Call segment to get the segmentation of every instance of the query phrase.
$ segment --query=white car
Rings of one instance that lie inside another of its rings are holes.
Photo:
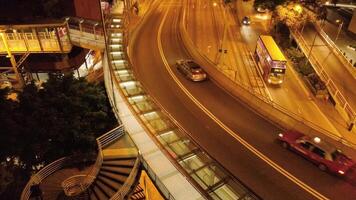
[[[181,59],[176,61],[177,70],[179,71],[189,79],[196,82],[200,81],[204,81],[207,77],[207,75],[205,71],[197,64],[194,61],[190,60],[185,60]]]

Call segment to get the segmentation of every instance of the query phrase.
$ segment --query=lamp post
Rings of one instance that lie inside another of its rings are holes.
[[[217,61],[218,65],[219,64],[222,62],[223,58],[223,54],[227,53],[227,51],[228,50],[224,49],[227,31],[227,24],[226,13],[225,8],[223,2],[222,4],[223,18],[224,24],[223,33],[223,37],[220,43],[219,48],[219,52],[221,53],[219,59]],[[215,6],[216,8],[217,4],[215,1],[213,4],[214,8]]]
[[[0,36],[5,47],[7,52],[7,56],[10,60],[12,67],[18,81],[20,88],[22,88],[24,84],[22,78],[19,73],[17,68],[17,64],[15,58],[12,54],[10,49],[9,48],[7,41],[7,39],[5,35],[5,30],[0,29]]]
[[[315,44],[316,38],[318,34],[318,33],[316,30],[315,33],[312,43],[312,44],[310,48],[308,55],[307,53],[306,61],[305,65],[307,65],[308,62],[312,52],[312,50]],[[323,25],[320,27],[323,28]]]
[[[343,21],[338,19],[337,21],[336,19],[336,23],[339,24],[338,30],[337,33],[335,40],[335,42],[336,42],[338,38],[342,28],[344,22]]]

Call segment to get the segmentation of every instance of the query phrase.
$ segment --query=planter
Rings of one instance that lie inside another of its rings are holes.
[[[325,100],[329,99],[329,94],[327,89],[326,88],[324,89],[316,89],[312,83],[310,81],[307,76],[304,76],[302,77],[304,81],[308,87],[312,92],[316,98],[321,99],[325,99]]]

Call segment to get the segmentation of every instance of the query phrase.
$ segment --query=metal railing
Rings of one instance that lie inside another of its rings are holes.
[[[53,173],[64,167],[68,162],[71,158],[69,157],[63,157],[51,163],[43,168],[38,172],[32,176],[26,185],[21,195],[21,200],[27,200],[30,198],[31,194],[31,186],[34,185],[41,183],[42,181],[43,180]]]
[[[118,84],[116,84],[115,79],[115,75],[111,70],[108,63],[103,62],[104,70],[104,76],[106,81],[105,82],[107,93],[109,97],[112,108],[118,120],[119,118],[119,112],[117,106],[118,106],[117,99],[119,99],[118,94],[114,91],[119,91],[121,90]],[[175,200],[173,196],[159,179],[144,159],[142,155],[140,153],[139,156],[142,166],[148,173],[150,177],[154,182],[156,187],[158,187],[158,188],[162,195],[164,195],[165,199],[171,200]],[[127,94],[126,91],[122,90],[122,92]]]
[[[353,121],[356,115],[355,112],[345,98],[338,89],[336,85],[324,69],[321,63],[317,60],[313,54],[310,54],[309,59],[310,62],[312,66],[322,81],[324,81],[330,93],[335,101],[346,114],[350,121]],[[304,39],[298,31],[292,30],[291,33],[306,56],[310,50],[311,47],[309,47]]]
[[[72,17],[67,17],[55,23],[47,24],[37,24],[15,25],[8,26],[4,25],[0,25],[0,29],[5,30],[4,35],[9,48],[13,52],[22,53],[26,52],[35,53],[40,53],[44,52],[53,53],[69,52],[71,50],[73,42],[79,45],[91,45],[91,47],[98,47],[103,48],[104,46],[103,32],[101,23],[95,21]],[[2,40],[0,40],[0,53],[6,53],[6,47]]]
[[[8,26],[6,25],[0,25],[0,29],[5,30],[5,32],[3,32],[5,41],[0,41],[0,53],[6,53],[6,42],[10,51],[23,53],[26,52],[34,53],[49,52],[57,53],[62,52],[69,52],[72,47],[68,34],[65,30],[66,30],[67,25],[66,21],[62,20],[55,23],[49,24],[37,24],[15,25]]]
[[[97,176],[99,172],[103,162],[103,148],[108,145],[115,141],[126,133],[122,124],[114,129],[108,132],[101,136],[96,139],[98,148],[98,155],[95,163],[89,173],[85,175],[77,175],[70,177],[64,181],[62,183],[62,187],[64,191],[67,196],[76,196],[87,190],[89,186],[90,186]]]
[[[128,177],[125,181],[125,182],[120,188],[120,190],[115,193],[110,199],[113,200],[123,200],[128,193],[131,189],[131,187],[134,183],[136,180],[138,172],[139,174],[140,164],[140,160],[141,159],[137,158],[131,171],[129,176]]]
[[[169,117],[169,113],[164,111],[163,107],[151,96],[146,93],[144,87],[139,83],[135,77],[129,60],[114,58],[110,53],[109,49],[107,53],[109,59],[103,63],[109,64],[107,65],[103,64],[104,68],[104,74],[106,87],[110,98],[114,98],[111,101],[113,108],[123,103],[117,103],[115,99],[122,99],[132,112],[138,122],[142,125],[144,129],[176,169],[180,173],[185,177],[188,182],[204,197],[208,199],[213,195],[217,198],[229,197],[230,199],[234,199],[233,195],[238,196],[242,194],[242,189],[238,194],[223,182],[220,183],[224,186],[222,190],[226,191],[226,196],[222,197],[221,194],[217,194],[215,190],[210,190],[209,193],[203,189],[213,185],[218,181],[226,180],[227,174],[221,175],[222,169],[216,162],[213,166],[209,165],[214,162],[203,162],[210,159],[206,153],[202,153],[194,142],[187,138],[186,133],[178,128],[175,123],[173,118]],[[214,177],[214,179],[207,179],[200,176],[199,172],[204,172],[198,170],[190,169],[189,164],[185,162],[185,156],[195,153],[194,158],[188,160],[190,162],[205,163],[203,169],[209,173],[209,177]],[[165,142],[163,138],[160,134],[164,132],[172,133],[173,136],[178,138],[171,142]],[[157,176],[152,174],[154,170],[148,169],[152,177],[160,189],[164,186]],[[239,184],[239,188],[244,188],[244,194],[254,199],[258,198],[250,192],[249,193],[243,185]],[[162,192],[168,198],[172,199],[173,197],[165,187]],[[201,181],[194,180],[193,176]],[[108,37],[108,42],[112,39]],[[120,63],[118,67],[115,63]],[[123,46],[127,46],[125,42]],[[115,31],[110,33],[115,34]],[[124,41],[128,42],[127,38]],[[200,153],[198,156],[196,152]],[[232,178],[227,179],[232,180]]]
[[[327,44],[330,50],[336,55],[339,60],[354,78],[356,79],[356,68],[350,63],[346,57],[341,51],[340,49],[335,43],[326,33],[323,29],[322,26],[323,28],[322,24],[325,23],[317,19],[316,14],[311,11],[308,9],[306,9],[306,13],[314,19],[312,20],[311,20],[313,25],[318,32],[319,34],[322,38]]]

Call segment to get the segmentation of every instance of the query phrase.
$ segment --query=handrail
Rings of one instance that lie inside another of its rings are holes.
[[[85,181],[84,183],[84,179],[88,176],[85,174],[82,174],[78,175],[72,176],[63,181],[61,185],[63,189],[64,188],[67,188],[64,191],[67,196],[72,196],[76,194],[78,190],[77,188],[79,187],[79,191],[83,190],[87,187]]]
[[[356,70],[343,54],[340,49],[335,43],[326,33],[323,29],[322,26],[322,22],[318,21],[317,18],[313,12],[308,8],[307,7],[306,11],[309,16],[313,17],[314,20],[310,20],[314,23],[312,23],[316,30],[322,38],[327,44],[329,49],[334,52],[334,53],[340,61],[354,78],[356,79]]]
[[[124,100],[125,99],[125,104],[130,105],[127,101],[129,100],[123,97],[125,96],[120,86],[120,82],[116,79],[115,74],[115,73],[111,64],[111,59],[109,55],[108,57],[107,64],[108,68],[109,78],[110,80],[104,82],[109,83],[110,81],[110,84],[106,84],[106,86],[108,93],[109,98],[114,98],[113,89],[114,87],[119,93],[121,97],[122,95]],[[179,167],[177,163],[172,162],[172,156],[170,156],[167,150],[168,149],[163,148],[161,144],[157,144],[160,142],[157,142],[157,138],[155,138],[154,141],[159,147],[162,151],[172,163],[175,168]],[[159,181],[155,178],[155,181],[161,183],[159,187],[162,188],[162,194],[164,191],[165,197],[168,192],[167,198],[168,197],[167,199],[174,199],[165,186]],[[110,101],[113,108],[116,108],[116,103],[115,99]],[[123,34],[125,43],[127,40],[127,34]],[[139,123],[143,123],[141,122],[138,116],[135,116]],[[147,132],[148,131],[144,124],[143,126],[145,128]],[[127,106],[130,108],[128,109],[134,109],[130,106]],[[148,170],[151,172],[154,172],[149,168]],[[176,169],[180,172],[182,172],[182,170],[181,170]],[[193,186],[199,191],[201,191],[195,187],[197,186]],[[129,60],[126,60],[127,63],[129,63]],[[187,176],[186,174],[182,176]],[[141,20],[145,18],[141,18]],[[143,160],[145,159],[141,159],[141,161]],[[147,164],[146,162],[146,166],[148,166]],[[150,137],[152,137],[151,134]],[[141,158],[143,158],[142,155]],[[127,53],[126,51],[125,54]]]
[[[70,157],[63,157],[47,165],[38,172],[32,176],[26,185],[21,195],[21,200],[26,200],[30,198],[31,192],[31,186],[37,184],[38,184],[43,180],[56,171],[64,167],[68,160],[70,160]]]
[[[78,181],[72,181],[72,177],[76,177],[77,175],[71,177],[62,182],[62,186],[64,191],[66,195],[71,196],[75,196],[80,194],[86,190],[87,190],[89,186],[90,186],[97,176],[99,172],[103,162],[103,148],[119,138],[124,135],[125,131],[123,125],[121,125],[109,131],[96,139],[98,148],[98,155],[95,163],[90,171],[85,177],[81,179],[82,181],[83,182],[79,182],[77,178],[76,180]],[[74,191],[73,192],[73,188],[78,189]],[[80,187],[77,187],[79,183]]]
[[[168,190],[165,186],[157,177],[157,176],[147,163],[141,154],[139,154],[139,158],[141,162],[143,167],[148,173],[152,181],[156,183],[155,186],[158,187],[162,195],[164,195],[165,199],[171,200],[175,200],[173,196]],[[109,72],[110,79],[115,79],[115,82],[113,86],[114,87],[116,87],[116,90],[120,91],[119,86],[116,81],[114,73],[110,70],[112,69],[108,69],[108,74]],[[113,110],[118,114],[115,115],[119,116],[119,112],[118,112],[114,102],[113,101],[109,95],[111,105],[112,105]],[[109,90],[109,87],[106,87],[108,91],[108,93],[113,92]],[[128,135],[130,138],[132,137],[128,134]],[[114,90],[113,88],[111,89]]]
[[[132,169],[129,176],[128,177],[125,181],[125,183],[121,186],[119,191],[114,194],[110,199],[113,200],[123,200],[128,193],[130,191],[131,187],[135,181],[140,168],[140,159],[138,158],[136,158],[136,160]]]
[[[309,59],[313,67],[319,76],[325,83],[334,99],[338,102],[347,114],[351,121],[353,118],[355,118],[355,112],[345,98],[338,89],[336,85],[327,73],[323,68],[323,67],[315,57],[312,53]],[[306,44],[306,42],[299,32],[297,31],[292,30],[291,32],[295,39],[299,41],[298,44],[301,45],[301,49],[305,51],[309,50]]]

